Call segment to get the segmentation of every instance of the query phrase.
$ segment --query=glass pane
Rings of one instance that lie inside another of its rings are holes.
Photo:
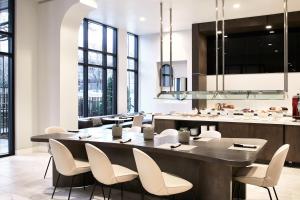
[[[83,67],[84,66],[80,65],[78,67],[78,115],[79,117],[83,117],[84,109],[84,105],[83,92],[84,88],[83,71]]]
[[[116,98],[115,93],[115,83],[117,83],[113,80],[115,80],[114,75],[114,70],[108,69],[107,72],[107,114],[115,114],[115,110],[114,107]]]
[[[112,67],[114,67],[115,66],[114,57],[112,56],[107,56],[107,66]]]
[[[88,62],[89,64],[100,65],[102,66],[102,54],[94,52],[88,52]]]
[[[78,45],[79,47],[83,47],[84,45],[84,38],[83,27],[83,23],[81,23],[78,36]]]
[[[8,70],[11,63],[10,59],[8,57],[4,56],[0,56],[0,110],[1,108],[0,117],[0,155],[9,153],[9,147],[8,143],[9,137],[9,125],[8,121],[9,105],[9,90],[8,92],[9,86],[9,74]]]
[[[88,48],[91,49],[102,51],[103,32],[103,27],[101,25],[90,22],[89,21],[88,28]]]
[[[135,110],[135,83],[136,85],[135,80],[135,73],[133,72],[128,72],[127,75],[127,108],[128,112],[133,113]]]
[[[136,70],[134,69],[136,69],[135,65],[135,61],[132,59],[128,59],[128,69]]]
[[[9,30],[9,25],[10,27],[9,20],[9,16],[8,5],[8,1],[6,0],[1,0],[0,3],[0,31],[8,32]]]
[[[114,30],[111,28],[107,28],[107,52],[111,53],[115,53],[114,46],[115,45],[114,42]]]
[[[89,67],[88,70],[88,115],[91,116],[97,116],[102,115],[104,114],[103,109],[103,103],[102,92],[103,88],[102,73],[103,73],[101,68]]]
[[[131,57],[136,57],[135,52],[136,51],[135,46],[135,36],[130,34],[128,34],[128,56]]]
[[[11,41],[10,38],[4,35],[0,35],[0,52],[10,53],[10,45]]]
[[[83,51],[82,50],[78,50],[78,61],[79,63],[83,63]]]

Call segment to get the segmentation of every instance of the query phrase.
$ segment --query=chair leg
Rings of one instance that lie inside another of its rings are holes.
[[[53,199],[54,195],[55,192],[57,187],[60,176],[60,174],[58,174],[58,175],[54,189],[52,195],[51,199]]]
[[[86,174],[87,173],[83,174],[83,189],[86,190]]]
[[[109,191],[108,200],[110,200],[111,194],[111,187],[109,187]]]
[[[263,187],[266,189],[267,189],[270,199],[271,200],[272,200],[272,196],[270,191],[268,187]]]
[[[47,174],[48,169],[52,159],[53,159],[53,156],[50,156],[47,166],[44,176],[44,180]]]
[[[68,200],[70,200],[70,196],[72,191],[73,181],[73,180],[75,176],[72,176],[70,188],[68,198]]]
[[[123,200],[123,191],[124,193],[123,188],[123,182],[121,185],[121,200]]]
[[[273,190],[275,194],[276,198],[276,200],[279,200],[275,187],[273,187]]]
[[[104,188],[102,184],[101,186],[103,197],[104,200],[105,200],[105,197]]]
[[[91,197],[90,195],[90,200],[92,200],[96,186],[96,183],[94,183],[92,190]]]

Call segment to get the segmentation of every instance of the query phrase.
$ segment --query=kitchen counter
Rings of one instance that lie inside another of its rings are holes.
[[[168,120],[193,121],[214,122],[224,122],[241,123],[245,123],[264,124],[285,125],[300,126],[300,121],[295,122],[293,118],[289,117],[284,117],[276,120],[271,117],[268,117],[263,119],[256,116],[255,116],[251,118],[247,118],[243,116],[235,116],[231,117],[223,116],[207,117],[196,115],[198,116],[193,116],[173,115],[162,115],[160,116],[155,116],[155,118],[153,119]]]

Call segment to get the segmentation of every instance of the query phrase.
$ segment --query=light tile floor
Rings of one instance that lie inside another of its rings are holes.
[[[0,159],[0,200],[48,200],[51,198],[51,194],[53,190],[51,178],[51,170],[49,167],[49,172],[46,179],[43,179],[43,175],[49,156],[47,153],[32,153],[10,157]],[[300,169],[290,168],[284,168],[280,182],[277,188],[278,189],[279,199],[284,200],[300,200]],[[267,191],[264,189],[252,186],[247,186],[247,192],[248,200],[260,200],[269,199],[268,196]],[[72,193],[72,200],[76,200],[89,199],[90,191],[90,186],[86,192],[81,188],[75,188]],[[54,200],[67,200],[68,189],[64,189],[58,188]],[[124,198],[127,200],[140,200],[140,195],[126,192]],[[113,189],[112,195],[113,199],[120,199],[120,192]],[[98,191],[94,199],[99,200],[103,200]],[[150,199],[149,197],[144,199]]]

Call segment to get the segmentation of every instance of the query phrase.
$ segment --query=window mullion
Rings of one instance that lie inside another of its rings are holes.
[[[83,109],[83,115],[84,117],[88,117],[88,80],[88,51],[86,50],[88,46],[88,22],[89,21],[85,20],[83,22],[83,44],[84,48],[83,53],[83,81],[84,85],[83,92],[83,100],[84,104]]]

